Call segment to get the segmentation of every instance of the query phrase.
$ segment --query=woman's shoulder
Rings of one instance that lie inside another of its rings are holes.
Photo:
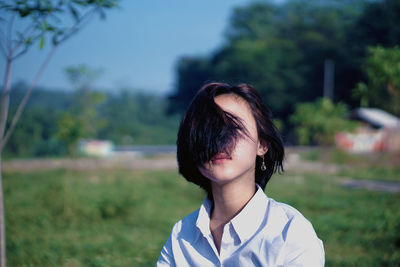
[[[303,220],[308,222],[308,220],[304,217],[302,213],[295,208],[288,204],[281,202],[279,202],[271,198],[269,198],[269,204],[270,212],[276,217],[278,216],[286,220],[292,220],[296,217],[296,220]]]
[[[318,237],[310,221],[301,213],[295,208],[287,204],[275,201],[275,200],[269,198],[270,215],[271,222],[270,226],[276,225],[276,231],[282,239],[284,243],[284,253],[280,256],[284,257],[283,261],[293,263],[295,262],[300,263],[310,263],[301,265],[304,266],[323,266],[325,257],[323,243]]]
[[[275,225],[271,228],[277,228],[276,230],[286,239],[290,236],[296,239],[300,239],[304,237],[313,237],[317,238],[315,231],[310,221],[300,212],[295,208],[290,205],[280,202],[274,200],[270,198],[269,201],[269,209],[268,216],[270,221],[269,225]]]
[[[180,236],[184,236],[191,235],[195,232],[194,230],[196,226],[196,223],[198,216],[200,208],[198,208],[198,209],[192,212],[174,224],[172,231],[172,235],[176,237]]]

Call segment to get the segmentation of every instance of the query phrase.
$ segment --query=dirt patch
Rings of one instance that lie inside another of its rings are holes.
[[[335,174],[339,172],[344,166],[336,164],[331,164],[322,162],[312,161],[306,161],[302,159],[301,160],[300,154],[299,154],[295,152],[291,152],[286,155],[286,157],[284,163],[284,167],[285,171],[289,171],[298,173],[311,172],[318,173]]]
[[[128,169],[177,169],[176,154],[167,154],[148,157],[132,154],[118,154],[105,158],[79,158],[43,159],[18,159],[5,161],[2,168],[6,171],[12,171],[25,172],[41,170],[64,168],[76,170],[92,170],[117,168]],[[294,152],[290,152],[286,156],[284,163],[285,171],[298,172],[307,172],[326,173],[333,174],[338,172],[343,166],[318,162],[305,161],[301,159],[298,153]]]
[[[139,156],[113,156],[106,158],[79,158],[73,159],[69,158],[57,159],[24,159],[10,160],[3,163],[3,169],[6,171],[12,171],[27,172],[31,171],[64,168],[75,170],[87,170],[110,169],[114,168],[131,169],[177,169],[177,164],[174,156],[164,157],[147,158]]]

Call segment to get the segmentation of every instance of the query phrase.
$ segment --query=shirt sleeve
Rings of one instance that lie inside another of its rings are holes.
[[[283,266],[292,267],[296,266],[319,267],[324,266],[325,262],[325,255],[322,241],[318,238],[310,222],[304,218],[294,217],[291,221],[287,226],[285,236],[286,234],[286,242],[285,242]]]
[[[172,237],[173,233],[171,233],[167,241],[163,247],[160,255],[157,262],[157,267],[174,266],[176,266],[174,261],[172,249]]]

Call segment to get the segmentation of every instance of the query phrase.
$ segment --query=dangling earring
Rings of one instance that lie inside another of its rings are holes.
[[[264,159],[264,157],[263,155],[262,160],[261,171],[266,171],[266,167]]]

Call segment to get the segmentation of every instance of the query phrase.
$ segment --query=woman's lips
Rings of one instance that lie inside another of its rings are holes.
[[[223,153],[219,153],[217,154],[213,157],[212,157],[211,161],[213,164],[217,164],[222,163],[228,160],[229,160],[233,159],[227,154]]]

